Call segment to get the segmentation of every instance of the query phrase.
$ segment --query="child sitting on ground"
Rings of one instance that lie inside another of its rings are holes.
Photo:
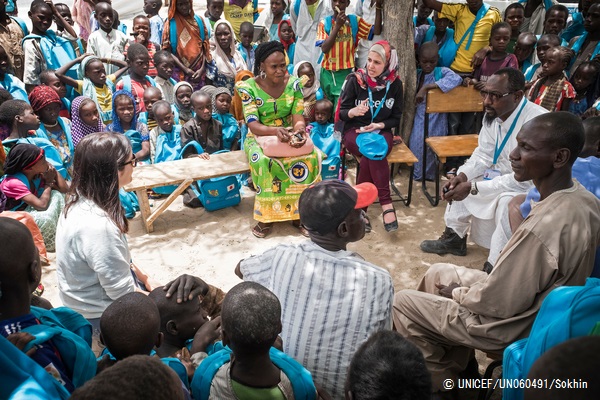
[[[51,88],[56,92],[59,97],[61,101],[61,107],[59,112],[59,116],[64,118],[71,119],[70,110],[71,112],[71,101],[67,97],[67,91],[66,86],[56,75],[54,70],[45,70],[40,75],[40,85],[47,86]]]
[[[227,88],[220,87],[215,90],[212,96],[214,107],[212,118],[222,124],[222,148],[231,151],[239,149],[240,131],[240,127],[237,121],[230,112],[230,110],[232,103],[232,97]]]
[[[104,131],[104,125],[99,116],[98,110],[96,105],[92,99],[84,96],[79,96],[73,100],[71,108],[72,121],[71,130],[73,145],[76,147],[81,139],[89,134]]]
[[[113,122],[106,127],[106,130],[110,132],[122,133],[129,138],[134,156],[138,162],[146,163],[150,163],[150,149],[148,128],[143,122],[138,121],[138,113],[136,112],[135,101],[131,93],[124,90],[119,90],[113,94],[113,113],[112,118]]]
[[[143,15],[138,15],[132,20],[133,28],[132,26],[134,41],[128,41],[124,48],[124,52],[126,55],[130,44],[135,43],[142,44],[148,50],[149,58],[149,65],[147,75],[153,78],[157,77],[157,71],[154,62],[154,56],[157,51],[155,44],[150,39],[150,22],[149,18]]]
[[[341,164],[340,156],[341,144],[340,140],[334,136],[334,124],[329,122],[331,118],[333,110],[333,105],[328,99],[322,99],[317,101],[314,107],[315,121],[307,125],[307,130],[315,146],[327,155],[327,158],[322,161],[322,166],[321,175],[323,180],[328,179],[338,179],[339,171]]]
[[[598,86],[597,79],[600,72],[600,66],[597,62],[589,61],[584,61],[578,66],[570,80],[575,91],[576,91],[576,95],[570,103],[568,111],[579,116],[583,115],[588,108],[592,106],[595,100],[599,97],[598,92]]]
[[[160,46],[162,43],[163,28],[164,22],[162,18],[160,17],[159,12],[163,5],[162,0],[144,0],[144,5],[143,9],[149,19],[150,23],[150,41]]]
[[[1,43],[0,45],[0,88],[7,90],[11,94],[14,99],[28,101],[27,92],[24,83],[17,77],[12,74],[13,68],[11,61],[5,49]]]
[[[239,51],[247,66],[249,71],[253,71],[254,67],[255,57],[255,51],[257,44],[253,43],[254,29],[254,25],[247,21],[246,21],[241,24],[239,33],[240,41],[237,46],[237,50]]]
[[[95,14],[101,28],[95,31],[90,34],[87,45],[87,52],[95,54],[98,58],[107,59],[111,59],[121,61],[125,61],[124,50],[125,46],[128,42],[127,36],[120,31],[113,28],[114,18],[113,9],[110,3],[106,2],[98,2],[95,6]],[[116,74],[117,68],[113,65],[105,63],[104,67],[107,74]]]
[[[466,85],[470,84],[474,85],[475,89],[479,90],[483,89],[488,78],[500,69],[508,67],[518,69],[518,61],[514,54],[508,53],[506,49],[511,37],[511,26],[505,22],[501,22],[493,25],[491,31],[489,42],[492,50],[484,59],[481,65],[475,69],[472,78],[465,78],[464,83]]]
[[[100,118],[105,125],[112,121],[112,97],[114,90],[116,81],[127,71],[128,67],[124,61],[100,58],[84,54],[56,70],[56,76],[65,84],[74,87],[76,92],[83,96],[88,97],[94,101],[97,106]],[[80,64],[79,69],[79,79],[75,80],[65,74],[75,64]],[[107,75],[105,69],[105,64],[113,64],[121,68],[113,74]]]
[[[288,64],[288,69],[290,69],[289,65],[293,65],[293,62],[295,53],[296,39],[289,19],[283,19],[279,24],[277,34],[280,42],[284,45],[286,60]]]
[[[139,117],[138,120],[146,125],[148,130],[149,131],[157,127],[157,123],[153,111],[153,105],[158,101],[163,100],[162,91],[157,87],[151,86],[145,89],[143,98],[146,106],[146,111],[139,113]]]
[[[68,313],[72,320],[74,326],[79,323],[82,328],[78,331],[82,336],[67,330],[55,316],[54,312],[30,306],[30,298],[32,291],[39,283],[42,273],[38,253],[30,233],[25,225],[11,218],[0,218],[0,305],[0,340],[2,348],[3,360],[14,362],[14,366],[5,364],[0,372],[0,398],[27,398],[32,392],[23,389],[35,387],[33,382],[45,381],[46,395],[50,398],[67,398],[74,388],[81,386],[95,375],[96,371],[95,357],[90,347],[91,337],[91,327],[82,316],[61,307],[62,313]],[[20,367],[27,372],[23,374],[15,373]],[[66,346],[56,344],[65,342]],[[70,346],[71,352],[65,351]]]
[[[420,181],[424,179],[429,180],[434,179],[437,166],[432,151],[428,148],[425,176],[423,176],[424,142],[424,126],[426,106],[426,95],[429,90],[438,88],[445,93],[460,85],[462,78],[447,67],[437,67],[439,50],[436,42],[426,42],[419,48],[419,62],[420,68],[417,75],[417,86],[415,118],[408,145],[411,150],[420,161],[415,163],[413,175],[415,180]],[[429,136],[445,136],[448,132],[447,114],[443,113],[428,114],[429,122]]]
[[[172,105],[175,101],[174,88],[177,82],[172,77],[174,65],[173,56],[168,51],[160,50],[154,56],[154,61],[157,71],[157,75],[154,79],[157,87],[161,90],[164,101],[165,100]]]
[[[174,91],[175,101],[172,105],[172,109],[174,116],[174,123],[183,126],[187,122],[195,117],[195,112],[191,102],[191,98],[193,90],[192,85],[185,81],[177,83],[174,87]]]
[[[314,121],[315,121],[315,105],[317,101],[323,99],[324,95],[319,82],[316,78],[315,72],[312,64],[307,61],[301,61],[295,64],[293,72],[293,76],[298,77],[302,84],[302,91],[304,102],[304,109],[303,116],[307,125]]]
[[[571,49],[561,46],[549,49],[545,54],[545,60],[542,65],[543,77],[538,79],[532,86],[527,95],[527,99],[550,111],[555,111],[568,110],[570,106],[571,101],[575,96],[575,90],[567,78],[564,71],[570,64],[575,54]]]
[[[147,48],[138,43],[133,43],[128,47],[127,55],[129,70],[129,75],[125,76],[116,86],[117,90],[125,90],[132,93],[136,101],[138,111],[142,112],[146,111],[145,105],[143,99],[145,89],[151,86],[156,86],[156,84],[152,78],[147,75],[149,67],[149,59],[150,57]]]
[[[195,399],[220,398],[263,398],[316,399],[317,393],[310,373],[296,361],[282,352],[272,347],[281,331],[281,306],[276,296],[266,288],[254,282],[242,282],[228,292],[223,301],[221,319],[223,344],[229,347],[211,355],[199,365],[192,381],[192,392]]]

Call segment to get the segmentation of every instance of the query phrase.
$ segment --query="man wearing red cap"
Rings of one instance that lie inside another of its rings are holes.
[[[282,305],[282,334],[284,351],[297,360],[312,373],[315,383],[325,389],[335,399],[343,399],[345,376],[353,354],[362,343],[374,332],[391,328],[390,318],[393,299],[393,286],[390,274],[385,270],[366,261],[358,254],[346,250],[347,244],[361,240],[365,233],[364,208],[373,203],[377,196],[377,188],[371,183],[363,183],[353,187],[345,182],[337,180],[326,180],[310,187],[303,192],[299,200],[300,219],[310,234],[310,241],[297,245],[282,244],[262,254],[240,261],[235,272],[245,280],[260,283],[275,293]]]

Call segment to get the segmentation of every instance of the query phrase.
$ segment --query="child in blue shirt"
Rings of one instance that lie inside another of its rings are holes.
[[[254,71],[255,50],[258,44],[252,43],[254,32],[254,25],[247,21],[246,21],[241,24],[239,34],[240,38],[240,42],[237,46],[237,50],[239,51],[247,66],[249,71]]]
[[[323,180],[328,179],[338,179],[341,161],[340,156],[341,145],[340,138],[336,138],[334,134],[334,124],[329,122],[331,118],[333,110],[333,103],[326,99],[321,99],[316,102],[315,107],[315,122],[311,123],[306,127],[314,144],[317,147],[327,155],[326,159],[322,161],[322,166],[321,175]]]
[[[236,119],[230,112],[232,101],[232,97],[227,88],[219,87],[212,93],[214,110],[212,118],[222,123],[223,150],[236,150],[239,148],[240,132],[240,127]]]

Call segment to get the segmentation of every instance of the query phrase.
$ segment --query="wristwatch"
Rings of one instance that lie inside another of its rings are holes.
[[[471,184],[471,189],[470,194],[473,195],[477,195],[479,192],[475,181],[472,181]]]

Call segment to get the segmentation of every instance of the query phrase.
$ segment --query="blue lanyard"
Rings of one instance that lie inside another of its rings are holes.
[[[370,88],[368,88],[369,101],[369,105],[372,116],[371,122],[373,122],[375,118],[378,114],[382,107],[385,102],[390,86],[390,82],[388,80],[386,87],[386,91],[383,98],[381,99],[379,104],[374,113],[373,110],[373,103],[372,92]]]
[[[523,103],[513,121],[508,131],[499,148],[498,147],[498,134],[496,140],[495,149],[493,161],[493,165],[495,166],[501,153],[513,132],[517,122],[528,100],[524,99]],[[499,125],[499,131],[501,128]]]

